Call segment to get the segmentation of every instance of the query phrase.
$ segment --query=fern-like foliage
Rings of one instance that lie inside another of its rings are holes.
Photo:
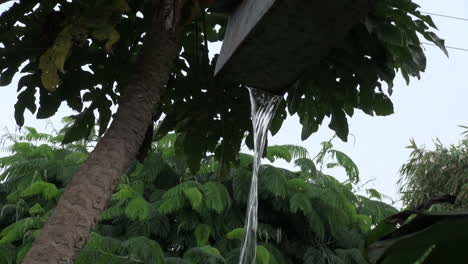
[[[303,147],[295,145],[275,145],[273,146],[268,146],[266,150],[266,158],[272,162],[273,162],[277,159],[282,159],[288,162],[290,162],[294,159],[301,158],[305,158],[309,155],[307,150]]]
[[[166,263],[171,264],[230,263],[237,264],[251,177],[252,156],[240,152],[238,162],[229,166],[219,164],[209,154],[203,161],[197,174],[191,173],[185,160],[177,156],[175,136],[171,134],[154,143],[153,150],[142,164],[135,162],[122,178],[96,228],[75,262],[79,264],[90,263]],[[348,155],[333,149],[332,141],[322,144],[323,148],[315,158],[310,158],[309,153],[302,147],[289,145],[268,147],[266,157],[272,161],[282,159],[295,164],[299,170],[291,171],[270,165],[261,166],[259,173],[259,213],[257,263],[266,264],[318,263],[364,263],[363,247],[366,233],[374,224],[396,210],[380,201],[377,190],[370,191],[370,198],[354,194],[352,185],[359,181],[359,171]],[[73,172],[87,157],[88,142],[75,143],[71,146],[58,144],[61,135],[50,135],[42,134],[28,127],[24,135],[4,137],[10,139],[9,155],[0,159],[1,174],[0,195],[0,263],[20,263],[68,183]],[[323,166],[342,166],[348,174],[349,179],[345,184],[322,172]]]

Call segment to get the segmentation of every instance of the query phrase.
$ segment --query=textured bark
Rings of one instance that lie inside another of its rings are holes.
[[[73,259],[84,245],[108,203],[121,175],[128,167],[135,156],[142,142],[156,106],[160,103],[160,95],[164,90],[175,60],[180,49],[180,13],[182,0],[160,0],[151,27],[148,31],[139,65],[123,92],[122,101],[111,125],[104,137],[99,141],[96,147],[87,160],[78,171],[62,196],[48,221],[45,225],[22,263],[31,264],[56,263],[72,263]]]

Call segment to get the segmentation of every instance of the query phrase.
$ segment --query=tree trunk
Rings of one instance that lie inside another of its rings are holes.
[[[29,264],[58,263],[72,263],[73,259],[84,245],[103,211],[106,207],[119,181],[120,177],[135,157],[142,142],[156,106],[160,103],[160,97],[165,88],[175,60],[180,50],[180,35],[181,30],[180,15],[182,0],[159,0],[152,24],[148,31],[139,65],[122,93],[122,101],[110,127],[104,136],[98,143],[86,162],[80,167],[60,199],[56,207],[26,256],[23,263]]]

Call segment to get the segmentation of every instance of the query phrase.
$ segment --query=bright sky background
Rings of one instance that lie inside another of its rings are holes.
[[[409,138],[414,138],[418,144],[432,147],[432,141],[436,136],[445,144],[456,144],[460,138],[461,130],[457,125],[468,125],[468,91],[465,77],[468,76],[468,51],[449,50],[451,58],[447,58],[437,47],[426,46],[426,53],[428,60],[427,70],[419,81],[414,78],[408,87],[400,76],[396,81],[392,101],[394,102],[395,114],[387,117],[370,117],[358,111],[350,121],[350,137],[348,143],[342,143],[338,139],[334,141],[335,147],[349,155],[357,164],[360,170],[362,181],[373,180],[368,186],[377,189],[395,200],[399,198],[396,182],[399,177],[398,169],[408,158],[409,150],[405,148],[409,143]],[[311,154],[315,154],[319,149],[319,143],[329,139],[333,134],[329,128],[327,119],[319,132],[313,135],[305,142],[301,142],[300,135],[301,127],[296,117],[291,117],[285,122],[281,131],[274,137],[270,139],[270,144],[293,144],[306,146]],[[440,29],[439,36],[446,39],[446,45],[468,49],[468,21],[458,20],[433,16],[434,20]],[[423,11],[459,17],[468,18],[468,0],[452,0],[448,1],[432,0],[414,0],[421,6]],[[4,127],[11,131],[15,131],[16,127],[13,113],[16,100],[16,94],[17,76],[12,85],[5,87],[0,87],[1,92],[0,101],[0,128]],[[42,120],[37,120],[27,111],[25,125],[44,130],[49,122],[60,128],[60,119],[73,113],[63,104],[58,113],[48,121]],[[290,164],[280,163],[278,165],[293,168]],[[341,171],[332,173],[342,175]]]

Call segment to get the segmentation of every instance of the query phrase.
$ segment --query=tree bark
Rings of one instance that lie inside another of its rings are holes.
[[[145,135],[148,125],[152,119],[153,111],[160,102],[160,97],[165,88],[175,60],[180,50],[180,36],[181,28],[180,17],[182,0],[159,0],[151,27],[148,31],[139,65],[122,92],[122,100],[110,127],[104,136],[99,142],[85,163],[80,167],[60,199],[56,207],[26,256],[23,263],[30,264],[57,263],[72,263],[73,259],[84,245],[107,205],[119,181],[120,177],[135,157]]]

